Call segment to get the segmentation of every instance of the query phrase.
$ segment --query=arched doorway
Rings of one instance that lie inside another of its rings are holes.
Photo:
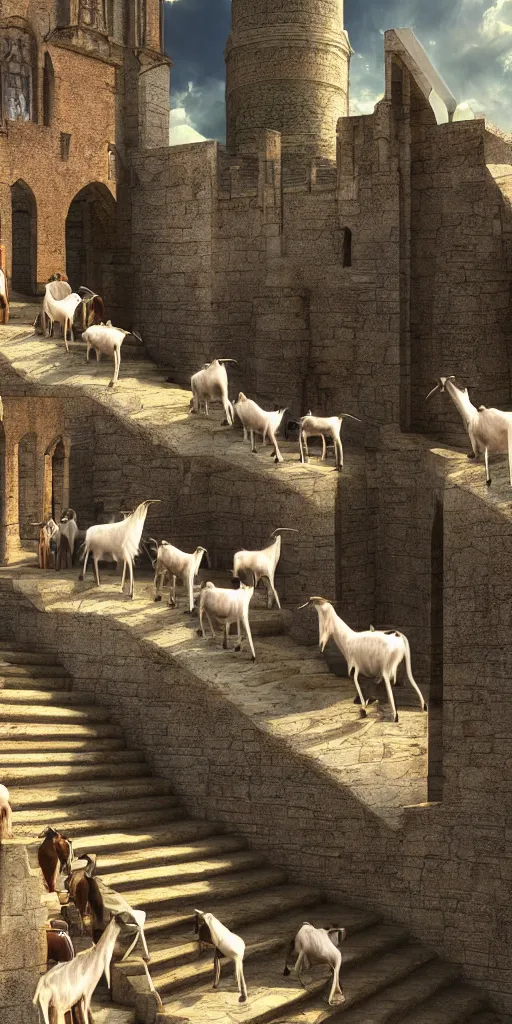
[[[50,515],[58,523],[67,504],[68,478],[68,470],[66,449],[62,438],[56,438],[46,450],[45,457],[44,502],[44,515]]]
[[[12,269],[11,273],[12,289],[23,294],[32,295],[36,293],[37,246],[37,212],[35,198],[31,189],[25,182],[20,179],[11,186],[12,225]]]
[[[20,542],[22,546],[26,543],[37,540],[39,533],[37,526],[31,525],[40,521],[41,515],[39,496],[37,465],[37,437],[35,433],[27,433],[20,439],[18,447],[18,515]]]
[[[112,259],[112,253],[115,248],[116,226],[116,206],[114,198],[108,188],[100,183],[92,183],[80,191],[71,202],[66,219],[66,270],[72,289],[76,290],[83,285],[89,288],[112,301],[112,297],[108,295],[109,289],[108,272]]]

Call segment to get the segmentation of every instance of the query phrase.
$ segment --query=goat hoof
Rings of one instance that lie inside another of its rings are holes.
[[[239,1003],[244,1003],[247,1001],[247,997],[242,995],[242,996],[239,997]]]
[[[201,629],[197,629],[196,631],[196,635],[202,637],[202,631]]]
[[[227,420],[228,419],[224,419],[221,423],[222,426],[228,426],[230,425]]]
[[[367,714],[365,710],[361,706],[360,713],[360,717],[362,718],[366,718],[367,716]]]
[[[492,479],[488,479],[490,480],[486,480],[486,483],[487,487],[490,487],[492,482]]]
[[[235,652],[239,652],[241,649],[241,645],[238,645],[234,647]]]
[[[154,602],[161,602],[162,600],[162,596],[160,595],[158,595],[154,597]]]
[[[423,710],[424,712],[428,712],[428,706],[426,702],[423,702]]]
[[[398,723],[399,719],[398,714],[395,714],[394,718],[394,722],[397,723]]]
[[[114,386],[114,381],[111,380],[108,385],[109,388],[113,388]]]
[[[476,457],[475,453],[471,452],[472,453],[468,453],[467,458],[471,460],[474,460]]]
[[[361,704],[361,700],[359,696],[356,696],[356,698],[354,698],[353,703],[359,705]]]
[[[256,657],[254,656],[252,656],[252,662],[255,663],[256,659]]]
[[[83,581],[84,579],[84,578],[83,574],[80,574],[78,578],[79,581]]]

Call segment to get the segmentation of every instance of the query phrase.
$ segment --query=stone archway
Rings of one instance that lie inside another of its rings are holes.
[[[40,521],[41,513],[38,481],[39,483],[37,448],[37,436],[33,431],[24,435],[20,440],[18,446],[18,515],[20,543],[22,547],[28,542],[32,542],[38,538],[39,532],[37,526],[31,525]]]
[[[62,438],[58,436],[47,448],[44,458],[44,515],[52,517],[58,523],[62,513],[68,502],[69,480],[69,452]]]
[[[37,279],[37,210],[35,198],[31,188],[20,179],[11,186],[12,228],[12,248],[11,277],[12,289],[26,295],[32,295],[36,293]]]
[[[116,202],[106,185],[96,182],[88,185],[79,191],[70,204],[66,220],[66,270],[72,289],[76,290],[83,285],[93,290],[112,303],[110,276],[110,268],[115,247],[116,229]]]

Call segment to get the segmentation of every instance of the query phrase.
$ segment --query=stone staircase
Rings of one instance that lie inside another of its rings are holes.
[[[71,688],[71,680],[51,655],[17,649],[12,645],[0,644],[0,781],[10,787],[16,838],[25,838],[35,856],[37,834],[48,824],[64,829],[75,840],[75,853],[94,852],[98,854],[98,872],[134,906],[147,910],[147,937],[151,954],[151,974],[169,1020],[222,1024],[273,1021],[277,1024],[318,1024],[326,1020],[348,1024],[495,1024],[482,995],[460,981],[458,968],[440,961],[432,951],[411,940],[401,926],[385,923],[371,911],[328,903],[313,889],[289,883],[281,869],[272,867],[240,837],[211,822],[190,819],[166,780],[153,777],[141,751],[127,749],[122,730],[101,707],[91,705]],[[304,974],[302,986],[293,975],[283,977],[284,948],[304,919],[318,925],[339,924],[346,927],[343,976],[346,1000],[342,1007],[328,1007],[325,1000],[327,975],[321,967]],[[212,992],[212,952],[198,958],[193,931],[193,908],[213,911],[221,920],[244,936],[249,1003],[239,1006],[230,964],[223,965],[220,991]]]

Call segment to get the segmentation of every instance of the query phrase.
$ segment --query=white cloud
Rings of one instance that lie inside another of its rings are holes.
[[[169,143],[171,146],[204,141],[206,138],[197,131],[191,122],[183,106],[176,106],[170,112],[170,138]]]
[[[171,95],[173,106],[171,113],[171,145],[202,141],[206,138],[222,138],[224,130],[225,108],[224,82],[214,79],[208,79],[199,85],[190,80],[186,89]]]
[[[484,11],[480,28],[480,32],[483,37],[491,42],[502,37],[509,37],[511,47],[512,49],[512,0],[495,0],[494,4]]]

